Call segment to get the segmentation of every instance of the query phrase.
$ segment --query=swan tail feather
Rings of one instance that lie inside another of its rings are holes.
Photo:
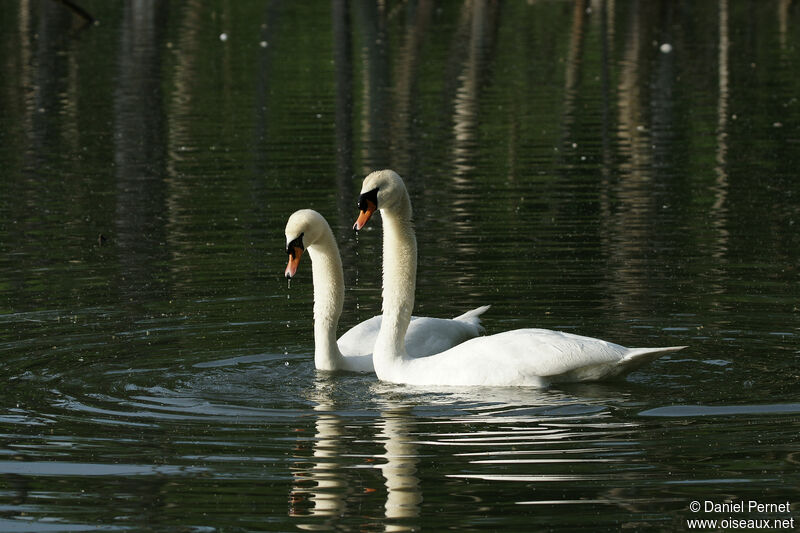
[[[678,351],[688,346],[673,346],[671,347],[645,348],[631,348],[625,356],[619,363],[619,366],[623,368],[623,373],[629,373],[648,363],[657,359],[667,353]]]
[[[492,306],[490,305],[484,305],[467,312],[454,318],[453,320],[464,322],[475,326],[478,330],[478,334],[485,334],[485,329],[481,323],[480,317]]]
[[[469,311],[463,314],[453,318],[453,320],[468,321],[472,319],[478,318],[488,310],[492,305],[484,305]]]

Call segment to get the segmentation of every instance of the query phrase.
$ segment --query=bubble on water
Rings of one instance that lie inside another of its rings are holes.
[[[228,37],[227,33],[222,32],[219,36],[220,41],[224,42],[227,41]]]

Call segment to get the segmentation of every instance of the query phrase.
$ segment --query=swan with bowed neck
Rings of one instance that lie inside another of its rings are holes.
[[[373,347],[381,326],[382,316],[376,316],[357,325],[336,340],[336,332],[343,305],[344,295],[343,271],[339,250],[330,227],[325,219],[316,211],[305,209],[293,213],[288,220],[285,231],[289,259],[285,273],[287,279],[295,276],[302,252],[306,249],[311,258],[314,293],[314,318],[315,364],[317,369],[331,371],[374,372],[372,357]],[[440,352],[483,333],[479,318],[490,306],[482,306],[452,319],[424,317],[413,317],[404,338],[404,350],[416,358]],[[404,280],[394,280],[398,285],[402,285]]]
[[[655,348],[628,348],[602,340],[561,332],[542,329],[519,329],[469,340],[443,352],[422,359],[413,359],[408,356],[402,340],[410,321],[414,300],[417,248],[412,222],[411,204],[403,179],[390,169],[371,173],[364,180],[359,201],[360,214],[353,228],[360,230],[378,209],[383,219],[384,239],[383,321],[374,349],[373,363],[378,378],[385,381],[422,386],[547,386],[552,383],[596,381],[620,377],[669,352],[680,350],[683,346]]]

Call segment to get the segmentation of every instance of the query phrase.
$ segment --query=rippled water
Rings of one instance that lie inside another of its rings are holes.
[[[330,3],[309,10],[296,3],[118,4],[87,0],[81,4],[101,22],[87,27],[60,2],[14,3],[0,21],[4,76],[0,83],[0,158],[4,172],[0,193],[0,531],[234,531],[330,529],[349,530],[686,530],[686,519],[799,519],[800,331],[798,162],[800,154],[797,6],[791,2],[578,2]],[[404,175],[412,195],[420,253],[416,313],[447,317],[490,303],[484,322],[490,333],[528,325],[565,330],[632,345],[690,345],[617,383],[573,385],[549,389],[482,388],[427,390],[379,383],[373,376],[317,374],[313,366],[310,262],[286,285],[283,225],[293,210],[311,206],[327,216],[341,245],[348,288],[342,330],[380,311],[380,224],[354,235],[355,201],[364,174],[384,166]],[[727,513],[692,512],[691,503],[716,502],[791,503],[788,511]]]

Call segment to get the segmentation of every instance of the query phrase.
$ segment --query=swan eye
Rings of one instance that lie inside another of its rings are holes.
[[[372,190],[367,192],[360,195],[358,203],[358,207],[360,211],[368,211],[371,202],[372,206],[372,210],[376,210],[378,205],[378,187]]]
[[[286,249],[287,254],[293,258],[295,258],[297,254],[297,249],[301,252],[304,250],[303,239],[304,233],[301,233],[298,237],[289,242]]]

